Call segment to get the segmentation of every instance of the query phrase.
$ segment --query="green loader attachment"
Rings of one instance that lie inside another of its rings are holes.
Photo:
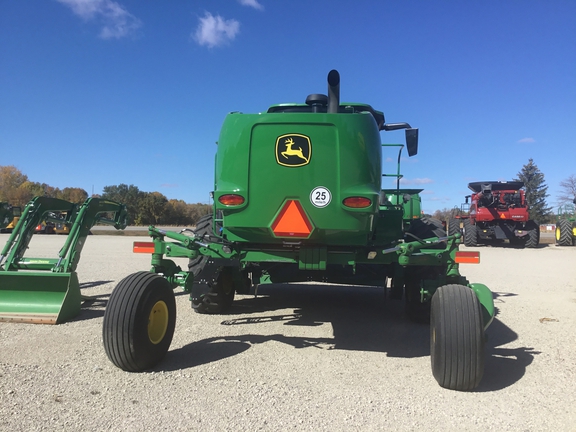
[[[126,206],[112,201],[95,198],[90,198],[81,205],[58,199],[45,197],[35,197],[26,206],[19,221],[10,236],[0,255],[0,321],[48,324],[59,324],[76,316],[79,312],[83,298],[81,294],[76,269],[84,243],[92,227],[98,223],[113,226],[117,229],[124,229],[126,225]],[[56,258],[30,258],[25,255],[37,225],[43,221],[61,223],[70,227],[70,233]],[[66,212],[66,217],[57,216]]]

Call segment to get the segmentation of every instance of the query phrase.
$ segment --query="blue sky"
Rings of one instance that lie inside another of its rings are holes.
[[[104,186],[124,183],[191,203],[206,202],[213,187],[213,163],[220,126],[228,111],[261,112],[274,103],[302,102],[309,93],[326,93],[326,75],[332,68],[340,71],[342,101],[368,103],[385,113],[387,122],[407,122],[420,129],[419,155],[403,161],[404,187],[425,189],[422,206],[427,213],[461,204],[471,181],[512,180],[531,157],[543,173],[549,189],[548,205],[555,206],[560,182],[576,172],[576,2],[572,0],[435,0],[349,0],[209,0],[185,1],[93,0],[0,0],[0,165],[14,165],[32,180],[58,187],[78,187],[99,194]],[[403,142],[402,132],[382,132],[382,142]],[[385,163],[385,172],[395,172],[394,163]]]

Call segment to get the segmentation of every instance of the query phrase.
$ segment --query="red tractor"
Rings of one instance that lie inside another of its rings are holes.
[[[466,203],[462,207],[469,211],[457,212],[451,216],[449,223],[449,232],[462,225],[465,246],[475,246],[479,244],[493,243],[506,240],[512,245],[533,248],[538,246],[540,238],[539,225],[529,218],[528,207],[523,189],[524,183],[520,181],[502,182],[491,181],[493,182],[471,182],[468,186],[473,193],[466,197]]]

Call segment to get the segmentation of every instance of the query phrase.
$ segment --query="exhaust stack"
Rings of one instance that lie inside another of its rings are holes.
[[[327,113],[337,113],[340,103],[340,76],[338,70],[331,70],[328,75],[328,100]]]

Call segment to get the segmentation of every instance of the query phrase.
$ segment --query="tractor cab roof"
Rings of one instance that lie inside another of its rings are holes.
[[[289,103],[273,105],[267,110],[267,113],[327,113],[327,97],[324,95],[310,95],[307,99],[307,103],[303,104]],[[338,113],[355,113],[368,112],[372,114],[378,126],[379,130],[383,130],[385,120],[383,112],[375,110],[369,104],[353,103],[341,103],[338,108]]]
[[[482,191],[488,188],[493,191],[497,191],[512,190],[516,191],[524,187],[524,183],[520,181],[512,181],[508,182],[506,181],[485,181],[483,182],[472,182],[468,184],[469,189],[477,193]]]

